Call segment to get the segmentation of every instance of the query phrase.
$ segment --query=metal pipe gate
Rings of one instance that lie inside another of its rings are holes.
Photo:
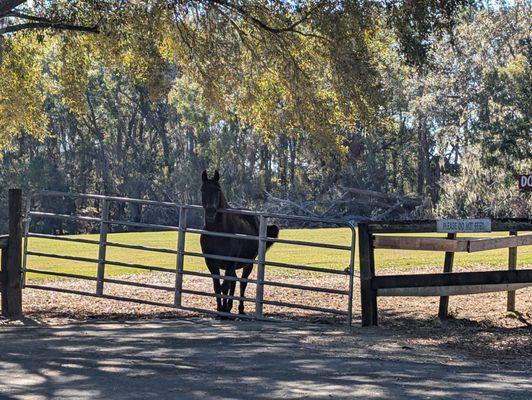
[[[259,236],[209,231],[187,227],[187,217],[190,212],[203,212],[203,207],[194,205],[180,205],[175,203],[101,195],[44,191],[35,193],[27,198],[24,226],[23,283],[25,288],[46,290],[175,308],[203,313],[259,320],[275,320],[264,315],[263,305],[268,305],[308,310],[345,316],[347,324],[352,324],[353,312],[353,297],[356,231],[352,223],[341,220],[298,216],[233,209],[219,210],[219,212],[257,216],[260,222]],[[267,222],[270,218],[311,222],[350,228],[351,232],[351,242],[345,245],[341,245],[266,237]],[[343,270],[305,265],[269,261],[266,256],[266,246],[268,242],[339,250],[349,252],[349,265]],[[249,259],[186,251],[186,233],[247,240],[255,240],[259,242],[257,259]],[[177,231],[177,249],[163,249],[154,247],[113,242],[108,240],[109,228],[117,225],[154,230]],[[121,203],[173,208],[179,213],[179,225],[166,225],[110,219],[110,207],[112,203]],[[304,290],[345,296],[347,300],[345,310],[297,304],[289,302],[269,300],[264,298],[264,286]],[[266,280],[265,275],[266,267],[281,268],[308,271],[315,273],[343,275],[347,278],[347,290],[318,287]],[[31,220],[46,218],[99,224],[99,240],[94,240],[30,232]],[[237,277],[228,277],[186,269],[185,256],[249,263],[257,265],[257,279],[245,279]],[[100,217],[92,217],[31,210],[33,199],[45,197],[57,198],[88,199],[99,201]],[[256,285],[256,297],[243,297],[211,293],[187,289],[183,283],[183,277],[187,275],[206,278],[223,279]],[[106,256],[107,247],[115,247],[176,255],[175,269],[166,268],[135,263],[108,260]],[[28,242],[31,237],[36,238],[98,245],[98,258],[81,257],[28,250]],[[240,315],[187,306],[183,305],[183,298],[185,294],[245,301],[255,304],[255,313],[251,315]],[[175,285],[171,287],[134,282],[106,277],[107,266],[115,266],[175,274]],[[33,256],[93,263],[98,265],[96,276],[88,276],[28,267],[28,256]],[[174,298],[172,304],[105,294],[105,283],[134,286],[174,293]],[[26,272],[57,277],[94,281],[97,285],[94,292],[72,290],[33,283],[26,283]]]

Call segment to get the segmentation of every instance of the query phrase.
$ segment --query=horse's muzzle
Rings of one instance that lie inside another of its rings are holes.
[[[216,209],[205,209],[205,220],[208,222],[212,222],[215,220],[217,212]]]

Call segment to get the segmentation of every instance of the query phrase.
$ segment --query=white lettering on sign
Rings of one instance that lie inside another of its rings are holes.
[[[524,190],[532,190],[532,174],[526,174],[524,175],[520,175],[519,178],[519,189]]]
[[[437,220],[437,232],[455,233],[462,232],[491,232],[491,219],[448,219],[446,220]]]

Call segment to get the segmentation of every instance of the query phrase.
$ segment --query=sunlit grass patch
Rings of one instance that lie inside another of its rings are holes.
[[[267,260],[285,263],[305,265],[336,269],[344,269],[349,265],[350,255],[348,251],[282,244],[277,243],[267,252]],[[444,252],[377,249],[375,253],[377,271],[381,269],[396,268],[403,269],[443,265]],[[108,246],[107,251],[107,260],[132,263],[164,268],[175,269],[176,255]],[[286,239],[351,246],[351,231],[347,228],[323,228],[321,229],[289,229],[281,230],[280,237]],[[58,254],[98,259],[98,245],[77,243],[30,237],[28,249],[37,252]],[[162,249],[177,250],[177,232],[155,232],[114,233],[108,235],[108,241],[127,244],[148,246]],[[47,270],[91,276],[96,276],[97,267],[96,263],[81,262],[33,256],[28,256],[28,268]],[[478,266],[507,268],[508,249],[499,249],[476,253],[456,253],[455,258],[455,265],[459,267]],[[532,245],[518,249],[518,268],[532,265]],[[135,273],[149,273],[149,271],[108,265],[106,269],[106,276]],[[186,256],[185,261],[185,270],[206,270],[203,258]],[[198,234],[186,233],[186,251],[201,252]],[[44,275],[29,273],[27,278],[31,280],[50,278]],[[69,236],[86,239],[98,240],[98,234]],[[466,236],[505,236],[504,232],[470,235]],[[444,236],[440,234],[417,234],[412,236]],[[296,274],[304,271],[286,270],[287,273]],[[358,270],[358,247],[355,266]]]

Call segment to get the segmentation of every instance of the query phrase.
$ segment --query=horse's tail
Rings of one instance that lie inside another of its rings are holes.
[[[267,237],[274,238],[278,238],[279,232],[280,231],[278,226],[276,225],[270,225],[268,226],[267,227]],[[267,249],[273,245],[273,242],[267,242]]]

